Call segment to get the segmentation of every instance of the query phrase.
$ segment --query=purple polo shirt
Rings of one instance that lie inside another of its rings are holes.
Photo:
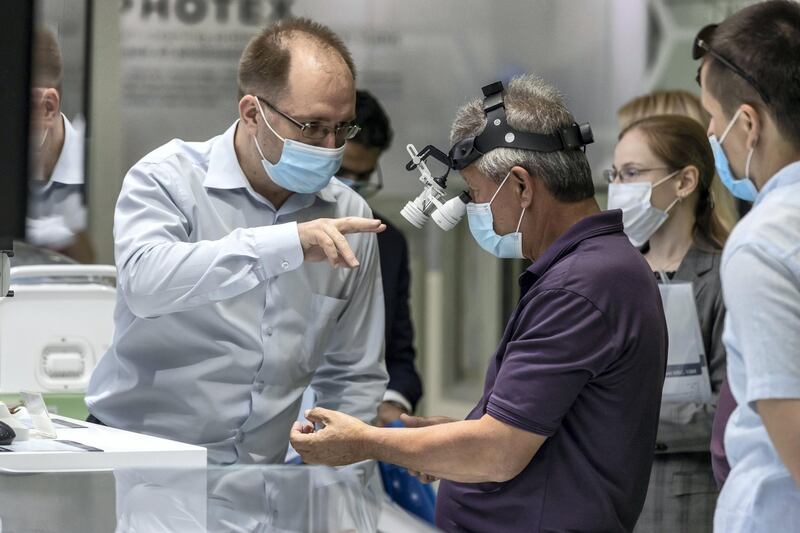
[[[468,484],[442,481],[438,495],[436,524],[445,531],[508,532],[558,531],[611,532],[632,530],[644,504],[654,450],[667,354],[667,331],[657,283],[641,253],[630,244],[624,233],[620,210],[597,213],[578,222],[550,246],[520,278],[522,296],[488,368],[483,397],[467,418],[476,420],[485,414],[510,425],[548,438],[525,469],[509,482]],[[505,453],[500,444],[497,455]]]

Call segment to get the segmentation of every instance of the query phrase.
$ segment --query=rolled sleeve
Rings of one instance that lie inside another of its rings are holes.
[[[271,226],[259,227],[251,229],[254,244],[253,245],[255,252],[260,259],[265,278],[269,278],[298,268],[302,264],[304,257],[296,222]]]
[[[588,299],[567,290],[555,289],[541,292],[531,299],[520,313],[512,340],[508,343],[492,394],[487,403],[487,413],[499,420],[515,427],[547,437],[552,436],[587,382],[607,365],[608,356],[609,332],[604,316]]]
[[[727,310],[726,328],[731,328],[733,347],[742,355],[747,374],[746,402],[751,404],[759,400],[800,398],[800,301],[800,288],[790,266],[785,263],[785,254],[762,246],[748,244],[737,249],[728,257],[723,272],[724,291]]]

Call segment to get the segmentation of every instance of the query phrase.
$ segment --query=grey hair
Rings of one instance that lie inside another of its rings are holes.
[[[499,183],[514,166],[521,166],[532,176],[542,179],[550,193],[559,201],[574,202],[594,196],[594,187],[588,161],[584,152],[578,149],[545,153],[519,149],[497,148],[484,155],[474,163],[482,174]],[[563,102],[563,97],[558,90],[544,82],[540,77],[528,74],[513,78],[504,92],[504,100],[507,120],[510,126],[520,131],[548,134],[556,132],[559,128],[571,125],[575,120]],[[466,138],[478,135],[484,129],[486,122],[482,100],[474,99],[460,108],[451,128],[450,140],[452,145]]]

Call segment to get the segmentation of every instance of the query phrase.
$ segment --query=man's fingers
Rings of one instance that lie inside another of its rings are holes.
[[[339,256],[344,263],[346,265],[352,268],[358,267],[359,263],[349,244],[343,235],[333,226],[328,226],[325,229],[327,235],[335,245]]]
[[[292,428],[290,434],[290,441],[292,445],[298,453],[303,449],[305,445],[309,443],[314,437],[314,434],[308,433],[303,432],[301,426],[296,423]]]
[[[408,428],[418,428],[431,426],[440,423],[431,417],[424,417],[414,416],[403,413],[400,417],[401,422]]]
[[[409,475],[410,474],[421,482],[427,484],[437,481],[437,478],[433,476],[420,472],[412,470],[408,470]]]
[[[326,409],[318,407],[308,410],[306,410],[305,414],[305,418],[311,422],[318,423],[323,423],[327,425],[330,419],[328,415],[329,411]]]
[[[318,229],[315,234],[315,242],[322,250],[331,266],[335,266],[339,255],[337,248],[334,242],[324,229]]]
[[[427,424],[423,424],[424,420],[422,417],[414,416],[403,413],[400,416],[400,420],[406,427],[411,428],[416,428],[423,427]]]
[[[331,220],[333,224],[340,233],[344,234],[365,232],[378,233],[383,231],[386,229],[386,225],[379,220],[359,217],[344,217],[346,218],[335,219]]]

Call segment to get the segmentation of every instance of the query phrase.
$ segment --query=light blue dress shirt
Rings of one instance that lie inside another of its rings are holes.
[[[355,269],[334,269],[327,263],[304,263],[296,223],[321,218],[372,215],[363,198],[335,179],[317,195],[294,194],[277,210],[251,187],[241,169],[234,150],[235,122],[224,134],[202,143],[174,140],[147,155],[128,172],[116,207],[114,229],[118,290],[113,343],[100,360],[88,387],[87,404],[90,412],[107,425],[205,446],[211,464],[280,463],[286,453],[291,424],[295,420],[303,391],[310,383],[320,406],[340,410],[366,421],[373,419],[388,382],[383,358],[384,312],[377,240],[373,233],[346,236],[361,265]]]
[[[714,530],[719,533],[800,531],[800,491],[773,446],[757,410],[756,402],[760,400],[800,398],[800,162],[795,162],[780,170],[761,190],[751,211],[736,227],[725,246],[721,267],[722,285],[727,314],[723,338],[727,351],[728,379],[738,406],[730,418],[725,432],[725,450],[732,469],[718,500]]]

